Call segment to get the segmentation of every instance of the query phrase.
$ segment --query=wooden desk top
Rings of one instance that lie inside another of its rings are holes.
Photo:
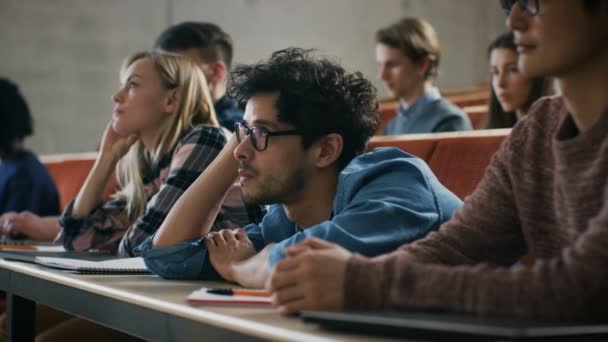
[[[144,307],[220,328],[264,339],[300,341],[392,341],[376,336],[345,334],[322,330],[318,326],[304,323],[299,318],[282,316],[273,308],[234,306],[192,306],[186,303],[186,297],[193,291],[202,287],[225,287],[231,285],[221,282],[189,281],[168,281],[154,275],[85,275],[69,273],[45,268],[39,265],[0,260],[0,268],[27,275],[37,278],[93,293],[138,306]]]

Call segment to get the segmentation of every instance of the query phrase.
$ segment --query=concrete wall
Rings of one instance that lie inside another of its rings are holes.
[[[504,17],[495,2],[484,0],[308,0],[103,0],[0,0],[0,76],[9,77],[19,84],[27,98],[35,118],[35,135],[26,142],[28,146],[41,154],[89,151],[94,149],[111,114],[112,102],[110,98],[118,85],[118,69],[123,58],[132,51],[150,48],[156,36],[166,25],[184,20],[214,21],[232,35],[236,44],[235,63],[247,63],[266,58],[272,51],[289,46],[316,47],[324,54],[337,57],[347,69],[361,71],[378,86],[381,96],[385,93],[376,77],[373,37],[375,30],[404,16],[421,16],[427,18],[439,32],[443,50],[442,63],[438,85],[445,89],[466,87],[483,83],[487,79],[486,45],[496,35],[504,30]]]

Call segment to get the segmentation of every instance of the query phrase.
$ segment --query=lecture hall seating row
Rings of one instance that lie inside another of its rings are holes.
[[[427,162],[440,181],[461,198],[470,194],[478,183],[493,154],[498,148],[503,139],[510,133],[509,129],[489,130],[427,134],[415,134],[396,136],[377,136],[372,138],[368,146],[368,150],[378,147],[387,146],[397,147],[421,158]],[[79,191],[95,161],[96,152],[41,156],[41,160],[47,167],[57,186],[60,196],[60,202],[63,210],[69,201],[75,198]],[[112,181],[105,190],[106,199],[116,187],[113,176]]]
[[[441,91],[444,98],[462,109],[468,116],[474,129],[481,129],[488,114],[489,87],[485,85],[459,90],[447,91]],[[379,113],[381,122],[380,126],[376,132],[376,135],[381,135],[386,124],[396,116],[398,103],[393,99],[379,99]]]
[[[374,137],[370,143],[369,147],[384,146],[394,146],[402,148],[424,159],[438,176],[440,180],[461,197],[468,194],[472,191],[471,184],[476,184],[489,160],[490,156],[498,147],[499,142],[507,135],[506,131],[495,130],[491,133],[460,132],[432,134],[417,134],[405,136],[384,137],[380,136]],[[77,195],[95,161],[96,152],[83,153],[50,155],[40,157],[47,167],[57,186],[60,196],[61,211]],[[455,104],[463,108],[471,120],[474,128],[478,128],[487,115],[487,101],[489,94],[489,86],[485,84],[469,88],[442,91],[443,96]],[[473,174],[466,176],[473,180],[465,183],[447,176],[451,167],[459,168],[462,163],[472,158],[475,165]],[[382,124],[376,133],[380,135],[385,124],[395,116],[397,103],[393,100],[383,98],[380,102],[380,116]],[[107,198],[116,188],[116,180],[114,176],[103,194]]]
[[[495,129],[491,130],[480,130],[476,131],[402,135],[390,136],[373,136],[368,145],[368,150],[380,147],[395,147],[414,155],[426,161],[430,168],[444,185],[462,199],[471,194],[481,179],[493,155],[498,149],[504,139],[510,133],[510,129]]]
[[[396,147],[419,157],[426,161],[429,166],[443,184],[462,199],[472,193],[482,176],[493,155],[504,139],[510,133],[510,129],[498,129],[463,132],[457,132],[426,134],[415,134],[395,136],[376,136],[371,139],[368,145],[368,150],[379,147]],[[41,160],[46,165],[58,188],[62,210],[78,193],[95,161],[97,152],[42,156]],[[104,191],[107,198],[116,187],[116,182],[112,181]],[[0,312],[4,312],[4,302],[0,299]]]

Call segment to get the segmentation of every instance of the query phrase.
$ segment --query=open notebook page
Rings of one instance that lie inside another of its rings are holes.
[[[103,261],[92,261],[66,258],[48,257],[35,257],[35,263],[49,267],[67,270],[90,273],[123,273],[127,272],[142,273],[149,273],[142,258],[140,257],[115,259]]]

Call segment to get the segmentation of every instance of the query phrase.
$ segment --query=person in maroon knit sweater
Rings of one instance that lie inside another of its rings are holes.
[[[519,54],[518,66],[528,77],[549,76],[556,78],[563,95],[541,100],[534,105],[527,117],[517,124],[494,157],[479,186],[454,216],[437,231],[392,253],[374,258],[367,258],[321,240],[307,240],[286,250],[287,258],[276,265],[268,287],[274,292],[276,305],[287,314],[309,309],[323,310],[409,308],[450,311],[517,318],[565,321],[608,321],[608,44],[608,0],[503,0],[510,29],[514,32]],[[529,266],[511,266],[526,254],[533,260]]]

